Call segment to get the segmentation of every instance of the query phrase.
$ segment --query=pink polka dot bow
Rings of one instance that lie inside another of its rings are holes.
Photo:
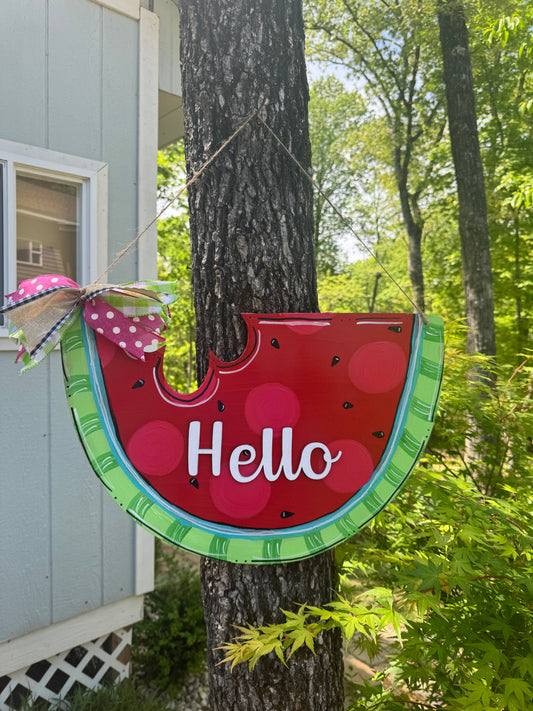
[[[9,336],[18,342],[17,362],[21,357],[24,364],[22,372],[34,366],[46,357],[61,339],[66,329],[78,315],[81,309],[86,324],[137,358],[144,360],[144,353],[157,349],[165,341],[161,333],[166,327],[169,319],[168,306],[176,297],[173,293],[173,283],[154,281],[145,281],[122,285],[96,284],[81,288],[69,278],[57,275],[45,275],[20,282],[17,291],[7,295],[7,304],[0,308],[0,313],[5,313],[15,327]]]

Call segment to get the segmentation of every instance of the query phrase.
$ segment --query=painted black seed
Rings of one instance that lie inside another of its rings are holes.
[[[388,330],[398,333],[400,333],[402,332],[402,328],[399,326],[390,326],[389,325]]]
[[[274,348],[279,349],[280,349],[280,346],[278,341],[276,338],[272,338],[271,340],[271,344]]]
[[[338,356],[334,356],[331,363],[331,367],[335,366],[337,364],[340,362],[340,358]]]
[[[383,431],[374,431],[376,432],[372,432],[372,435],[377,438],[383,438],[385,435]]]
[[[145,382],[143,379],[139,379],[133,384],[132,389],[136,389],[144,386]]]
[[[280,516],[283,518],[288,518],[294,515],[294,512],[286,511],[285,510],[281,512]]]
[[[351,403],[347,401],[343,403],[343,408],[346,409],[350,409],[354,407],[355,406]]]
[[[197,479],[195,478],[190,478],[189,481],[189,483],[197,489],[199,489],[199,483]]]
[[[218,410],[219,412],[223,412],[225,410],[225,406],[223,402],[219,400],[218,401]]]

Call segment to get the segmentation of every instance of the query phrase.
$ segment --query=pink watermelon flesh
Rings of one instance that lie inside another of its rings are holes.
[[[131,463],[152,488],[172,504],[204,520],[257,529],[281,529],[306,523],[337,510],[369,481],[387,446],[406,378],[414,319],[412,315],[382,314],[283,314],[269,315],[246,314],[249,341],[241,357],[232,363],[222,363],[212,354],[209,372],[200,388],[190,396],[177,393],[165,382],[162,365],[163,349],[147,355],[143,364],[97,334],[97,346],[109,403],[119,439]],[[198,472],[191,477],[188,466],[189,423],[200,422],[199,449],[212,449],[213,423],[222,423],[222,440],[219,476],[213,474],[213,455],[206,453],[197,454]],[[272,428],[272,472],[278,471],[283,450],[286,466],[276,481],[268,481],[263,468],[254,479],[243,483],[230,474],[230,456],[239,446],[239,475],[250,478],[261,463],[264,428]],[[322,478],[310,478],[303,471],[293,480],[284,475],[287,468],[297,471],[303,451],[309,443],[321,443],[312,449],[309,461],[310,470],[321,475],[327,463],[326,447],[332,460],[328,475]],[[292,468],[289,463],[287,438],[292,439]]]

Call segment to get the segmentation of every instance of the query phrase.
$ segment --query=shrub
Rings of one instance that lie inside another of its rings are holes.
[[[533,488],[532,455],[531,374],[528,363],[505,376],[500,372],[489,397],[475,403],[477,419],[484,424],[488,446],[492,447],[489,474],[493,496],[485,495],[486,486],[461,453],[467,418],[460,414],[472,412],[472,395],[466,375],[469,363],[462,357],[454,360],[448,370],[448,384],[433,446],[395,503],[390,504],[365,530],[336,550],[343,577],[342,596],[323,609],[303,605],[295,612],[287,611],[285,623],[259,628],[242,628],[240,637],[226,645],[227,661],[234,663],[248,662],[252,667],[261,655],[274,651],[285,664],[300,645],[313,648],[314,639],[326,628],[341,627],[345,637],[372,655],[379,648],[380,634],[390,624],[398,639],[386,672],[375,675],[374,684],[354,684],[351,710],[395,711],[445,709],[452,711],[527,711],[533,707]],[[454,384],[450,382],[460,372],[465,375]]]
[[[133,661],[136,678],[148,685],[174,694],[178,692],[186,676],[201,670],[205,662],[206,654],[206,634],[201,595],[200,581],[197,573],[186,566],[173,563],[171,556],[166,556],[167,573],[164,581],[151,593],[145,597],[145,618],[134,627],[133,640]]]
[[[165,708],[155,696],[144,693],[137,689],[129,679],[114,685],[104,686],[94,691],[79,688],[69,695],[67,701],[58,702],[55,708],[67,711],[133,711],[164,711]],[[39,702],[28,701],[22,707],[22,711],[41,711],[49,706]]]

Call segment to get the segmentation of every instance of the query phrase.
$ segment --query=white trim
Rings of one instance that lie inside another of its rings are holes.
[[[135,569],[134,590],[137,595],[144,594],[150,592],[154,589],[155,581],[154,570],[155,572],[155,537],[139,525],[135,525]]]
[[[32,632],[24,636],[0,643],[0,677],[6,675],[83,643],[139,621],[143,616],[143,596],[139,595],[121,600]]]
[[[105,163],[33,146],[0,139],[0,158],[5,166],[5,211],[4,238],[0,248],[4,263],[4,289],[6,294],[16,290],[16,197],[15,173],[17,169],[32,175],[37,175],[75,182],[81,186],[81,195],[82,211],[80,217],[81,233],[80,248],[78,256],[78,280],[82,285],[90,283],[105,269],[107,258],[108,237],[107,232],[107,207],[108,169]],[[7,339],[8,326],[0,326],[0,351],[16,349],[15,343]]]
[[[139,33],[139,83],[138,146],[138,232],[142,231],[156,215],[157,205],[157,145],[158,125],[159,17],[141,7]],[[138,256],[137,279],[157,279],[157,226],[155,222],[142,236],[138,243]]]
[[[158,71],[159,17],[141,7],[139,29],[139,102],[138,127],[138,211],[137,215],[138,231],[142,231],[156,215],[157,205],[157,140],[158,118]],[[135,592],[139,594],[148,592],[154,589],[155,545],[154,537],[139,526],[135,526]],[[157,278],[157,227],[155,223],[140,239],[137,246],[138,252],[137,279],[150,279]]]
[[[139,20],[140,4],[139,0],[91,0],[91,1],[108,9],[136,20]]]
[[[91,189],[94,197],[90,202],[90,225],[94,227],[95,232],[91,232],[91,238],[89,242],[90,252],[88,262],[92,271],[86,283],[94,282],[109,266],[108,243],[108,179],[109,171],[107,163],[103,165],[91,180]]]
[[[89,177],[107,164],[101,162],[30,145],[9,141],[4,139],[0,139],[0,153],[3,154],[12,154],[14,162],[37,168],[41,168],[47,171],[55,171],[63,173],[73,173],[82,177]]]

